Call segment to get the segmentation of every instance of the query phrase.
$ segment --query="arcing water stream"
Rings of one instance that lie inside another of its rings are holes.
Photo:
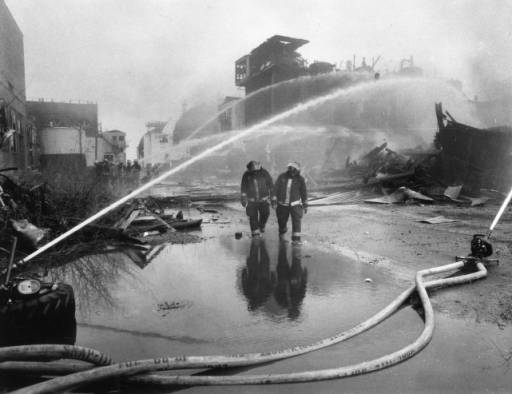
[[[44,252],[76,232],[93,222],[155,185],[172,175],[186,168],[192,164],[215,152],[220,150],[228,145],[270,125],[293,115],[307,110],[330,100],[362,90],[367,88],[368,83],[364,83],[347,89],[339,89],[334,92],[308,101],[297,105],[289,110],[285,111],[248,128],[240,131],[233,135],[229,138],[207,149],[150,181],[127,195],[111,204],[54,239],[16,263],[13,267],[19,267]]]
[[[397,85],[400,87],[404,87],[414,80],[408,79],[389,79],[385,80],[365,82],[350,87],[338,89],[330,93],[301,103],[289,109],[260,122],[246,129],[231,132],[229,138],[225,138],[225,135],[221,135],[222,140],[215,145],[204,150],[180,164],[148,182],[127,195],[111,204],[64,233],[54,239],[26,257],[18,262],[15,267],[24,264],[60,242],[81,229],[105,215],[146,190],[208,156],[223,149],[233,143],[251,135],[254,136],[256,131],[264,131],[266,127],[273,125],[284,120],[313,109],[317,107],[321,104],[331,102],[336,99],[347,99],[350,97],[356,97],[367,94],[372,91],[382,92],[390,89],[395,90]],[[416,85],[415,89],[419,89]]]
[[[456,108],[456,118],[472,124],[476,123],[472,115],[470,102],[460,91],[443,81],[425,78],[394,78],[364,83],[361,89],[347,89],[347,94],[294,114],[263,128],[194,165],[180,174],[180,180],[189,183],[194,180],[207,181],[212,178],[216,181],[236,182],[248,158],[258,159],[273,175],[291,160],[299,160],[310,178],[317,181],[324,177],[330,170],[342,170],[349,155],[353,159],[386,141],[393,150],[431,147],[437,127],[433,108],[435,102],[442,101],[446,108]],[[211,146],[230,138],[240,131],[223,131],[210,129],[197,138],[185,139],[171,147],[168,153],[174,166]],[[298,101],[301,96],[290,96],[290,91],[315,92],[311,86],[316,80],[296,80],[299,85],[281,85],[275,89],[275,95],[289,101],[293,97]],[[260,96],[269,92],[259,91],[254,99],[262,101]],[[239,105],[255,106],[244,98]]]
[[[270,91],[279,90],[284,90],[288,86],[305,86],[320,82],[328,83],[331,91],[338,87],[346,88],[351,84],[369,80],[372,77],[363,73],[356,74],[352,73],[344,73],[341,72],[337,73],[323,74],[311,76],[305,76],[293,79],[282,81],[275,84],[263,87],[247,95],[239,101],[235,101],[230,104],[210,117],[192,132],[184,138],[184,142],[195,137],[210,124],[218,120],[219,116],[236,107]]]
[[[208,114],[185,115],[176,123],[172,136],[173,144],[168,151],[157,151],[144,157],[145,162],[151,162],[153,157],[167,153],[174,167],[192,156],[238,133],[242,125],[251,123],[257,114],[260,120],[269,115],[264,103],[272,101],[274,113],[288,111],[292,105],[329,94],[338,89],[348,89],[352,86],[363,84],[367,88],[352,90],[346,94],[300,112],[295,113],[250,136],[220,152],[180,175],[186,183],[195,178],[203,180],[207,177],[212,176],[230,181],[238,178],[240,169],[244,167],[247,157],[251,156],[261,161],[264,166],[271,171],[279,169],[287,161],[299,159],[305,168],[321,172],[325,160],[337,170],[349,155],[352,159],[387,140],[393,150],[431,146],[437,125],[432,105],[440,100],[447,109],[456,109],[456,119],[472,124],[478,124],[472,113],[470,101],[463,93],[445,81],[436,79],[396,77],[375,81],[370,74],[348,73],[339,72],[293,79],[260,89],[239,100],[229,103],[220,111],[214,110]],[[220,114],[228,113],[228,123],[221,127]],[[222,130],[223,126],[232,127],[234,131]],[[331,163],[329,158],[335,158],[340,163]],[[296,157],[286,157],[293,152]],[[264,132],[266,138],[260,138]],[[325,153],[331,151],[331,157]]]

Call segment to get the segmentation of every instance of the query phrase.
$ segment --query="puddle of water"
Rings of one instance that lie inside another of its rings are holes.
[[[78,344],[97,348],[110,353],[117,360],[136,359],[166,355],[233,353],[268,350],[309,343],[349,328],[370,316],[384,306],[402,290],[389,285],[393,280],[386,271],[303,245],[298,246],[272,239],[256,241],[221,236],[198,244],[164,246],[150,263],[142,268],[119,256],[101,257],[71,263],[52,273],[74,287],[77,300]]]

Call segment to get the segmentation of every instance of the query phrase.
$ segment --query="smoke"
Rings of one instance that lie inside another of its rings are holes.
[[[287,124],[300,124],[319,125],[336,127],[341,126],[354,132],[360,134],[383,136],[385,140],[394,144],[396,148],[414,148],[418,146],[426,147],[431,145],[437,128],[437,124],[434,109],[434,103],[440,102],[461,122],[478,125],[478,121],[473,114],[471,103],[462,92],[443,80],[415,78],[391,77],[384,80],[374,82],[366,85],[365,89],[357,90],[352,94],[338,98],[319,107],[286,120]],[[375,144],[383,141],[375,140]]]
[[[485,112],[493,111],[492,115],[494,123],[512,123],[512,31],[511,27],[512,1],[488,1],[466,0],[468,1],[434,2],[428,2],[427,8],[439,21],[439,25],[444,27],[444,37],[443,42],[432,42],[432,46],[442,46],[449,49],[449,53],[445,52],[443,57],[439,58],[440,67],[460,70],[460,76],[463,80],[465,90],[478,97],[478,101],[490,101],[496,104],[491,107],[486,107]]]
[[[342,77],[336,81],[352,85],[339,89],[337,94],[330,93],[319,97],[319,104],[300,111],[289,111],[275,123],[262,127],[216,152],[215,156],[196,163],[186,172],[193,177],[205,179],[213,175],[234,180],[249,159],[260,160],[274,175],[281,171],[290,160],[299,160],[310,175],[319,174],[326,170],[343,168],[348,157],[356,158],[384,142],[388,142],[391,149],[395,150],[420,147],[427,148],[431,146],[437,129],[434,107],[435,102],[442,101],[457,119],[472,124],[476,123],[471,111],[472,105],[460,91],[445,81],[420,78],[390,78],[377,81],[369,80],[353,84],[354,80],[346,80]],[[240,129],[182,141],[170,154],[173,160],[192,157],[206,148],[236,137]],[[296,91],[298,82],[309,88],[314,79],[304,79],[293,84],[282,84],[278,89],[286,92],[275,92],[274,96],[287,95],[286,91]],[[329,97],[326,101],[320,97]],[[326,81],[332,83],[331,77]],[[265,95],[267,90],[259,93]]]
[[[490,2],[492,6],[484,6],[482,2],[472,1],[468,5],[468,18],[464,21],[470,35],[469,39],[474,45],[474,50],[470,56],[471,76],[477,89],[485,94],[488,99],[498,98],[510,95],[510,89],[512,82],[512,36],[510,15],[512,15],[512,3],[506,1],[500,2],[496,1]],[[504,81],[508,86],[503,85]]]

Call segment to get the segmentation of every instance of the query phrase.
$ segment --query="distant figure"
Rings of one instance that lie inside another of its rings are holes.
[[[259,162],[255,161],[250,161],[247,165],[247,170],[243,175],[241,183],[241,205],[246,208],[246,212],[249,218],[251,232],[253,237],[258,237],[265,231],[265,227],[270,213],[270,209],[269,205],[273,187],[273,181],[269,173],[263,168]]]
[[[141,170],[141,167],[139,163],[138,164],[138,160],[134,160],[133,165],[134,166],[132,166],[134,170],[139,171]]]
[[[304,178],[300,174],[300,165],[296,162],[290,162],[287,166],[287,171],[281,174],[276,181],[274,188],[274,195],[272,201],[273,208],[276,206],[276,212],[279,228],[279,234],[282,238],[287,231],[287,224],[289,216],[291,216],[292,226],[292,241],[297,242],[301,242],[301,221],[304,213],[307,213],[307,192]]]
[[[132,177],[133,167],[132,162],[131,160],[127,160],[126,163],[124,170],[124,183],[130,187],[132,186]]]
[[[125,170],[125,164],[121,161],[120,161],[117,166],[117,172],[118,180],[121,181],[124,176]]]
[[[106,158],[104,158],[102,166],[103,174],[103,176],[107,179],[109,179],[112,175],[112,163]]]
[[[140,181],[140,177],[141,167],[137,160],[134,160],[132,167],[132,183],[137,186],[139,186],[138,185]]]
[[[100,161],[96,161],[94,164],[94,169],[96,177],[100,178],[103,174],[103,163]]]

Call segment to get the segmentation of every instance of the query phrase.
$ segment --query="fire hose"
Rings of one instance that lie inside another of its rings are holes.
[[[269,353],[255,353],[225,356],[184,356],[132,361],[98,367],[59,377],[18,390],[14,392],[19,394],[52,393],[59,392],[85,384],[113,378],[128,378],[129,382],[159,385],[229,385],[290,383],[309,382],[341,378],[363,374],[389,367],[412,357],[424,348],[431,340],[434,327],[434,313],[426,288],[442,287],[470,282],[485,277],[487,271],[481,259],[469,258],[450,264],[420,271],[416,274],[415,285],[407,289],[387,306],[371,318],[347,331],[307,346],[301,346]],[[425,313],[425,326],[420,336],[412,343],[390,354],[378,358],[353,365],[329,369],[281,374],[230,376],[183,376],[148,374],[148,372],[178,369],[223,368],[255,365],[292,357],[326,347],[346,340],[365,331],[381,322],[398,310],[403,303],[407,301],[415,290],[419,296]],[[478,271],[460,276],[433,280],[428,282],[423,281],[423,277],[456,270],[465,266],[469,262],[475,262]],[[31,348],[31,346],[21,346],[9,348],[0,349],[0,360],[8,360],[7,353],[23,354],[25,348]],[[99,360],[105,363],[106,357],[98,358],[97,353],[91,353],[91,357],[83,357],[87,351],[82,349],[81,360],[92,361],[97,365]],[[72,346],[62,346],[68,348],[68,357],[73,358]],[[53,368],[54,373],[60,372],[58,368]],[[137,374],[146,374],[139,376],[132,376]],[[51,347],[57,345],[45,345]],[[13,368],[12,364],[8,367]]]

